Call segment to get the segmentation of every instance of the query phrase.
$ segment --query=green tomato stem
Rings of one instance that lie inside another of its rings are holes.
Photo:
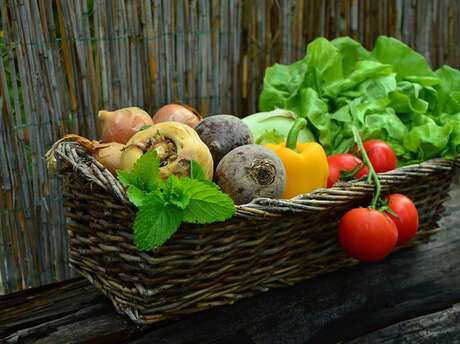
[[[286,142],[286,147],[292,149],[292,150],[296,150],[296,148],[298,136],[301,130],[305,128],[307,124],[306,120],[303,118],[298,118],[294,123],[291,128],[288,134]]]
[[[374,195],[370,207],[376,209],[378,201],[379,201],[381,193],[381,184],[378,176],[374,169],[364,148],[364,146],[358,130],[355,126],[352,126],[353,136],[354,134],[354,139],[360,151],[364,161],[368,168],[369,173],[367,180],[368,184],[373,182],[375,189]]]

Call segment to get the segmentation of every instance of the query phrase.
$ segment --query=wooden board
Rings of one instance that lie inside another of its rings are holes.
[[[428,344],[433,343],[460,343],[460,303],[452,307],[445,310],[422,316],[395,324],[374,332],[366,336],[358,338],[350,342],[350,344],[370,344],[391,343],[403,341],[406,343]]]

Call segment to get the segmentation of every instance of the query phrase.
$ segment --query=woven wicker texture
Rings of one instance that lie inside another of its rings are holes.
[[[133,244],[131,227],[135,209],[128,201],[121,185],[106,169],[91,157],[76,142],[63,142],[55,146],[58,172],[65,176],[65,204],[68,221],[67,227],[70,237],[70,260],[72,266],[111,299],[118,311],[126,314],[137,323],[152,323],[193,313],[215,306],[233,303],[238,300],[273,288],[290,285],[313,276],[357,263],[342,251],[336,240],[337,222],[344,212],[359,205],[368,206],[374,188],[363,181],[342,183],[333,188],[320,190],[289,200],[256,199],[249,204],[238,206],[236,217],[226,222],[203,226],[185,225],[161,248],[148,253],[138,251]],[[415,200],[420,216],[420,228],[416,239],[409,244],[414,245],[427,240],[437,229],[437,221],[441,215],[455,168],[459,161],[436,159],[417,165],[405,167],[381,175],[383,191],[403,193]]]

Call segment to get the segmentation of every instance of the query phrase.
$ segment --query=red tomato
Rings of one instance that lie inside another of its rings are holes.
[[[338,232],[339,241],[345,251],[351,256],[361,261],[368,262],[373,262],[381,260],[391,253],[397,242],[398,238],[398,231],[394,222],[383,213],[371,208],[354,208],[346,213],[341,219],[339,225],[339,234]]]
[[[393,170],[397,167],[397,158],[395,153],[391,146],[383,141],[379,140],[368,140],[363,143],[365,150],[374,169],[378,173]]]
[[[328,156],[329,171],[327,187],[331,187],[341,178],[342,172],[346,171],[348,172],[353,170],[357,166],[363,162],[355,156],[351,154],[336,154]],[[365,166],[356,173],[355,178],[359,179],[360,178],[368,174],[368,168]]]
[[[392,194],[386,197],[388,200],[388,205],[391,210],[399,216],[397,217],[392,215],[388,213],[387,214],[394,222],[398,230],[398,245],[404,245],[414,237],[418,228],[419,224],[419,218],[417,209],[414,203],[407,197],[401,194]]]

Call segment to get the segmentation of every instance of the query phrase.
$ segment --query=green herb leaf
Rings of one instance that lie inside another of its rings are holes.
[[[134,172],[125,170],[117,170],[117,177],[120,181],[125,187],[129,187],[131,185],[135,186],[138,188],[143,189],[143,183],[140,177],[135,174]]]
[[[128,198],[138,209],[134,222],[134,243],[138,249],[144,251],[159,247],[171,237],[179,227],[182,221],[197,223],[209,223],[229,219],[235,212],[235,207],[230,197],[220,191],[218,186],[210,181],[204,179],[204,173],[200,165],[192,160],[192,176],[196,178],[180,178],[171,174],[166,181],[161,180],[159,173],[159,159],[154,151],[150,151],[138,159],[132,171],[118,171],[118,177],[123,184],[128,187]]]
[[[133,173],[139,178],[142,184],[141,189],[147,192],[153,190],[157,187],[160,177],[159,171],[160,161],[155,150],[150,150],[141,156],[136,162],[133,169]]]
[[[190,196],[184,188],[183,185],[183,180],[174,175],[170,175],[166,183],[161,183],[160,189],[164,198],[165,202],[172,204],[176,206],[181,209],[185,209],[189,204],[190,200]]]
[[[194,160],[190,160],[190,175],[192,179],[202,180],[206,180],[204,172],[201,166],[198,162]]]
[[[134,242],[137,248],[142,251],[150,250],[159,247],[169,239],[178,229],[182,221],[183,215],[183,211],[175,205],[164,203],[155,195],[149,195],[143,202],[143,203],[136,215],[133,226],[134,232]]]
[[[129,185],[127,193],[129,201],[133,203],[134,205],[138,207],[142,206],[144,202],[147,195],[145,192],[134,185]]]
[[[181,178],[185,192],[190,196],[190,201],[184,212],[184,216],[183,220],[186,222],[203,224],[226,220],[230,218],[234,215],[236,210],[233,200],[226,194],[219,190],[214,186],[207,183],[188,178]]]

